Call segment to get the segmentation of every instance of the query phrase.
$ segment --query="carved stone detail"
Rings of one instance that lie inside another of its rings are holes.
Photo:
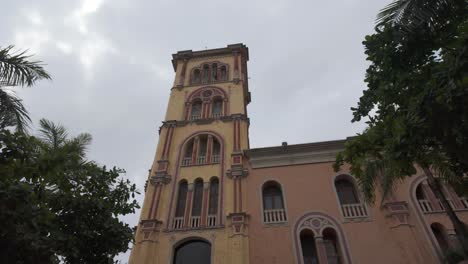
[[[408,205],[406,201],[389,201],[391,202],[387,202],[384,204],[384,208],[386,211],[386,217],[390,217],[392,224],[392,229],[401,225],[409,225],[409,210]]]
[[[321,234],[321,230],[325,228],[326,227],[331,227],[335,226],[331,223],[325,218],[318,216],[314,216],[303,221],[301,225],[300,226],[301,229],[303,227],[314,230],[316,234]]]

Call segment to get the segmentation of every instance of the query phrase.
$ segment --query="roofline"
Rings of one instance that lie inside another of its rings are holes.
[[[244,151],[245,155],[250,158],[253,157],[270,156],[279,155],[287,153],[300,153],[317,151],[326,150],[340,150],[344,149],[344,145],[346,141],[350,139],[350,136],[346,139],[336,140],[319,142],[300,144],[289,145],[269,147],[257,148],[250,149]]]
[[[220,48],[203,50],[197,51],[187,50],[179,51],[176,53],[172,54],[172,62],[174,70],[176,72],[177,65],[177,61],[182,59],[186,59],[202,57],[222,55],[231,54],[235,51],[237,51],[244,55],[246,60],[249,61],[249,55],[248,48],[245,44],[241,43],[231,44],[224,48]]]

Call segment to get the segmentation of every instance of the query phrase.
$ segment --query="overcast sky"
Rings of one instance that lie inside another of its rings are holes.
[[[350,107],[355,106],[365,86],[363,80],[367,65],[362,44],[365,35],[372,33],[376,13],[391,0],[288,1],[283,0],[236,1],[114,0],[42,0],[38,1],[2,0],[2,15],[0,19],[0,47],[12,44],[21,49],[29,49],[35,58],[45,62],[53,80],[40,82],[35,87],[19,90],[18,94],[23,99],[35,123],[43,117],[62,124],[74,134],[87,131],[93,135],[93,143],[88,156],[102,164],[126,168],[127,176],[142,190],[153,158],[158,138],[157,130],[163,120],[174,75],[170,55],[180,50],[214,48],[242,42],[249,47],[249,87],[253,98],[247,110],[251,120],[250,143],[252,148],[280,145],[283,140],[292,144],[341,139],[361,131],[365,125],[349,123],[352,117]],[[124,218],[132,226],[137,224],[139,213]],[[123,254],[119,257],[126,262],[129,254]]]

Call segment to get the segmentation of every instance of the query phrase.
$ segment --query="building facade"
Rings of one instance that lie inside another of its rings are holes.
[[[181,51],[173,55],[175,78],[165,118],[159,132],[160,138],[145,190],[145,198],[129,262],[158,264],[213,263],[231,264],[240,263],[302,263],[441,263],[445,251],[456,247],[453,227],[445,215],[443,207],[428,187],[423,174],[419,173],[401,183],[393,194],[381,204],[365,204],[355,179],[345,170],[335,173],[332,166],[336,153],[343,148],[345,140],[293,145],[253,149],[249,147],[247,106],[250,101],[247,67],[249,57],[248,48],[242,44],[234,44],[223,48],[199,51]],[[458,196],[448,185],[443,190],[462,221],[468,223],[468,200]]]

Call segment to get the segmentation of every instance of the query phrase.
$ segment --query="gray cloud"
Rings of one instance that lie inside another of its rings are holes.
[[[242,42],[250,48],[249,72],[252,101],[248,108],[251,120],[250,135],[251,147],[279,145],[284,140],[291,144],[344,138],[362,130],[364,124],[350,124],[352,116],[349,108],[355,104],[365,86],[363,79],[367,65],[361,43],[365,35],[372,32],[375,16],[390,0],[369,1],[345,0],[328,2],[272,0],[246,1],[163,1],[99,0],[65,1],[42,0],[38,1],[8,1],[2,5],[8,12],[0,17],[0,45],[16,44],[18,48],[29,48],[35,57],[45,61],[54,81],[39,83],[36,87],[19,90],[35,122],[42,117],[62,123],[74,133],[89,132],[95,137],[89,156],[103,164],[120,166],[128,171],[126,175],[142,189],[153,158],[158,138],[157,129],[164,117],[173,76],[171,54],[179,50],[223,47],[228,44]],[[132,225],[137,225],[138,214],[123,218]],[[129,253],[119,256],[125,263]]]

